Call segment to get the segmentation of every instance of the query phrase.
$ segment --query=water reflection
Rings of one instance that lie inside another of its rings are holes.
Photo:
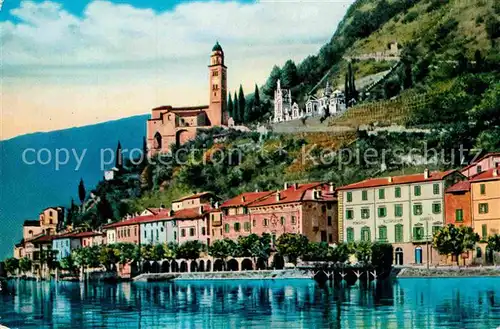
[[[406,279],[395,282],[381,282],[368,288],[361,285],[347,287],[319,286],[314,281],[268,281],[190,282],[146,284],[125,283],[117,285],[85,285],[77,283],[58,283],[10,282],[15,289],[15,295],[0,297],[0,323],[12,328],[146,328],[151,329],[170,328],[391,328],[497,328],[500,324],[500,278],[466,278],[460,279]]]

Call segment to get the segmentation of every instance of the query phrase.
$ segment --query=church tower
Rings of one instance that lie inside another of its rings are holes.
[[[207,113],[211,125],[214,126],[227,125],[228,118],[227,111],[227,68],[224,64],[224,53],[221,46],[217,41],[212,50],[209,68],[209,84],[210,98],[209,109]]]

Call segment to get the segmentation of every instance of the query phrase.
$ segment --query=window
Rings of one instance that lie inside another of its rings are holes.
[[[441,203],[433,203],[432,208],[434,214],[438,214],[441,213]]]
[[[285,224],[285,217],[281,217],[280,219],[280,223],[283,227]]]
[[[239,232],[240,230],[240,223],[236,222],[235,224],[234,222],[234,230],[235,232]]]
[[[422,227],[414,227],[413,230],[413,239],[417,241],[419,241],[423,240],[424,236],[424,228]]]
[[[395,225],[395,242],[403,242],[403,226],[402,224],[399,224]]]
[[[385,199],[385,189],[379,189],[379,199]]]
[[[321,242],[327,242],[327,232],[323,230],[322,230],[320,234],[321,236]]]
[[[214,214],[211,214],[211,220],[214,221]]]
[[[441,228],[441,226],[432,226],[432,236],[434,236],[436,232],[440,230]]]
[[[134,236],[137,236],[137,227],[135,227],[134,230]]]
[[[361,230],[361,241],[367,242],[371,240],[371,237],[370,228],[366,227],[363,227]]]
[[[354,240],[354,229],[350,227],[346,229],[346,234],[347,242],[353,242]]]
[[[130,237],[130,228],[128,228],[127,231],[127,236]]]
[[[439,195],[440,191],[440,187],[438,183],[434,184],[433,185],[433,194],[435,195]]]
[[[190,228],[190,236],[194,236],[195,234],[195,229],[194,228]]]
[[[326,213],[326,206],[323,205],[321,208],[323,213]]]
[[[332,204],[330,203],[327,204],[327,209],[330,210],[332,209]]]
[[[414,195],[416,196],[420,196],[421,194],[421,186],[417,185],[418,186],[414,186]]]
[[[394,216],[397,217],[402,217],[403,215],[403,205],[401,204],[395,204],[394,207]]]
[[[384,241],[388,240],[387,239],[387,227],[385,226],[380,226],[379,229],[379,240]]]
[[[245,222],[244,225],[244,230],[247,232],[249,232],[251,228],[250,222]]]
[[[368,199],[368,195],[367,191],[362,191],[362,199],[363,201],[367,201]]]
[[[482,224],[482,239],[486,239],[488,235],[487,224]]]
[[[206,229],[207,228],[203,227],[201,229],[201,235],[206,235]]]
[[[329,234],[328,237],[328,241],[329,243],[333,243],[333,234]]]
[[[292,224],[296,224],[296,217],[295,216],[291,216],[291,222]]]
[[[332,216],[328,216],[327,219],[327,224],[328,226],[332,226]]]
[[[413,207],[413,211],[414,215],[422,215],[423,211],[422,206],[421,204],[414,204]]]
[[[346,196],[347,202],[352,202],[352,192],[347,192]]]
[[[263,222],[263,226],[266,227],[268,226],[268,219],[266,218],[264,218]]]
[[[485,195],[486,193],[486,185],[484,184],[480,184],[480,193],[481,195]]]
[[[352,209],[348,209],[347,211],[346,209],[346,219],[353,219],[354,211]]]
[[[230,229],[230,225],[229,224],[225,224],[224,227],[224,231],[225,233],[229,233]]]
[[[463,209],[456,209],[455,214],[455,221],[458,222],[463,222]]]
[[[479,165],[476,167],[477,173],[481,173],[482,171],[482,167],[483,166]]]
[[[156,240],[160,239],[159,238],[159,231],[160,230],[156,229]]]
[[[477,247],[476,250],[476,258],[481,258],[482,256],[482,249],[479,247]]]
[[[176,231],[172,232],[174,233],[173,236],[174,236],[174,240],[177,240],[177,232]]]
[[[361,218],[364,219],[368,219],[370,216],[370,212],[368,208],[365,208],[361,209]]]
[[[252,224],[254,228],[256,226],[256,222],[255,218],[252,222],[254,224]]]
[[[378,210],[378,217],[382,217],[380,218],[386,217],[387,214],[387,210],[385,206],[381,207],[379,207]]]
[[[488,203],[480,203],[479,206],[479,214],[487,214],[489,210]]]
[[[186,235],[185,229],[181,229],[181,237],[185,237]]]
[[[401,196],[401,189],[400,187],[396,187],[395,190],[395,196],[396,198],[400,198]]]

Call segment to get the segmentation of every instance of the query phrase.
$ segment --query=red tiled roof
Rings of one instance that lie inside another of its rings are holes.
[[[293,185],[285,190],[274,192],[263,199],[252,203],[249,206],[253,207],[287,203],[308,200],[314,200],[311,198],[306,198],[306,191],[316,188],[320,188],[322,191],[322,196],[316,200],[319,201],[335,200],[334,194],[329,193],[325,193],[325,189],[322,189],[323,185],[326,185],[326,183],[315,182],[313,183],[299,184],[297,187]],[[280,198],[278,201],[275,193],[280,193]]]
[[[172,219],[196,219],[201,217],[206,213],[212,210],[211,206],[207,204],[203,204],[203,211],[201,215],[200,212],[200,207],[191,208],[183,209],[176,211],[173,214]]]
[[[369,179],[359,182],[337,188],[337,190],[357,189],[364,188],[369,188],[373,187],[394,185],[407,184],[422,182],[441,180],[452,173],[457,172],[456,170],[451,170],[443,172],[429,172],[429,178],[424,178],[424,173],[418,174],[407,175],[401,176],[394,176],[390,182],[389,177],[375,178]]]
[[[261,192],[249,192],[243,193],[231,199],[227,200],[221,204],[220,208],[229,207],[245,206],[251,203],[259,200],[273,193],[274,192],[268,191],[263,191]]]
[[[470,191],[470,181],[466,180],[465,180],[457,183],[450,187],[446,190],[446,193],[463,192]]]
[[[36,243],[50,243],[54,238],[54,236],[48,235],[43,235],[43,234],[36,237],[34,239],[30,240],[30,242],[35,244]]]
[[[70,232],[60,235],[54,236],[53,239],[73,238],[83,238],[97,236],[101,236],[105,234],[98,232]]]
[[[496,180],[500,180],[500,168],[493,168],[488,170],[487,170],[476,175],[471,178],[472,183],[480,181]],[[495,170],[496,172],[496,177],[495,174]]]

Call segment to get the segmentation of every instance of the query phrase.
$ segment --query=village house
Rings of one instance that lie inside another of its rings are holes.
[[[482,240],[486,240],[488,236],[500,233],[500,168],[496,167],[482,172],[471,179],[472,221],[472,227],[474,228],[475,232],[479,234]]]
[[[150,156],[160,153],[164,153],[168,152],[171,144],[180,145],[194,138],[199,128],[207,129],[216,126],[228,126],[227,103],[227,68],[224,63],[224,53],[218,41],[212,49],[209,68],[209,105],[184,107],[161,106],[152,110],[151,118],[147,122],[147,143]]]
[[[433,232],[442,227],[445,222],[444,204],[445,200],[445,189],[466,178],[456,171],[432,172],[426,170],[421,174],[369,179],[338,188],[339,192],[339,232],[341,232],[341,241],[348,242],[360,241],[385,242],[393,244],[395,255],[395,265],[412,264],[439,263],[440,258],[436,251],[428,249]]]
[[[43,233],[49,235],[53,235],[58,231],[58,227],[64,222],[65,214],[65,208],[61,206],[54,207],[49,207],[45,209],[40,213],[39,217],[40,225],[43,229]]]
[[[471,185],[469,180],[463,180],[448,188],[445,192],[445,224],[452,224],[458,226],[467,226],[472,227],[471,195]]]
[[[317,96],[311,95],[308,99],[306,103],[306,109],[305,114],[308,116],[318,116],[322,117],[328,114],[329,116],[336,115],[343,113],[346,109],[345,100],[345,96],[343,92],[339,90],[333,90],[328,81],[322,95],[319,99]]]
[[[303,234],[312,242],[325,242],[333,244],[338,242],[337,203],[336,192],[333,185],[326,183],[313,183],[301,184],[295,183],[293,184],[285,184],[284,189],[273,192],[263,198],[258,199],[248,205],[250,224],[250,232],[259,235],[266,233],[271,234],[273,245],[279,236],[285,233],[292,233]],[[248,224],[241,223],[244,232]],[[235,224],[230,229],[234,230]]]
[[[460,172],[464,175],[469,178],[488,170],[495,168],[500,168],[500,153],[488,153],[471,164],[461,169]]]

